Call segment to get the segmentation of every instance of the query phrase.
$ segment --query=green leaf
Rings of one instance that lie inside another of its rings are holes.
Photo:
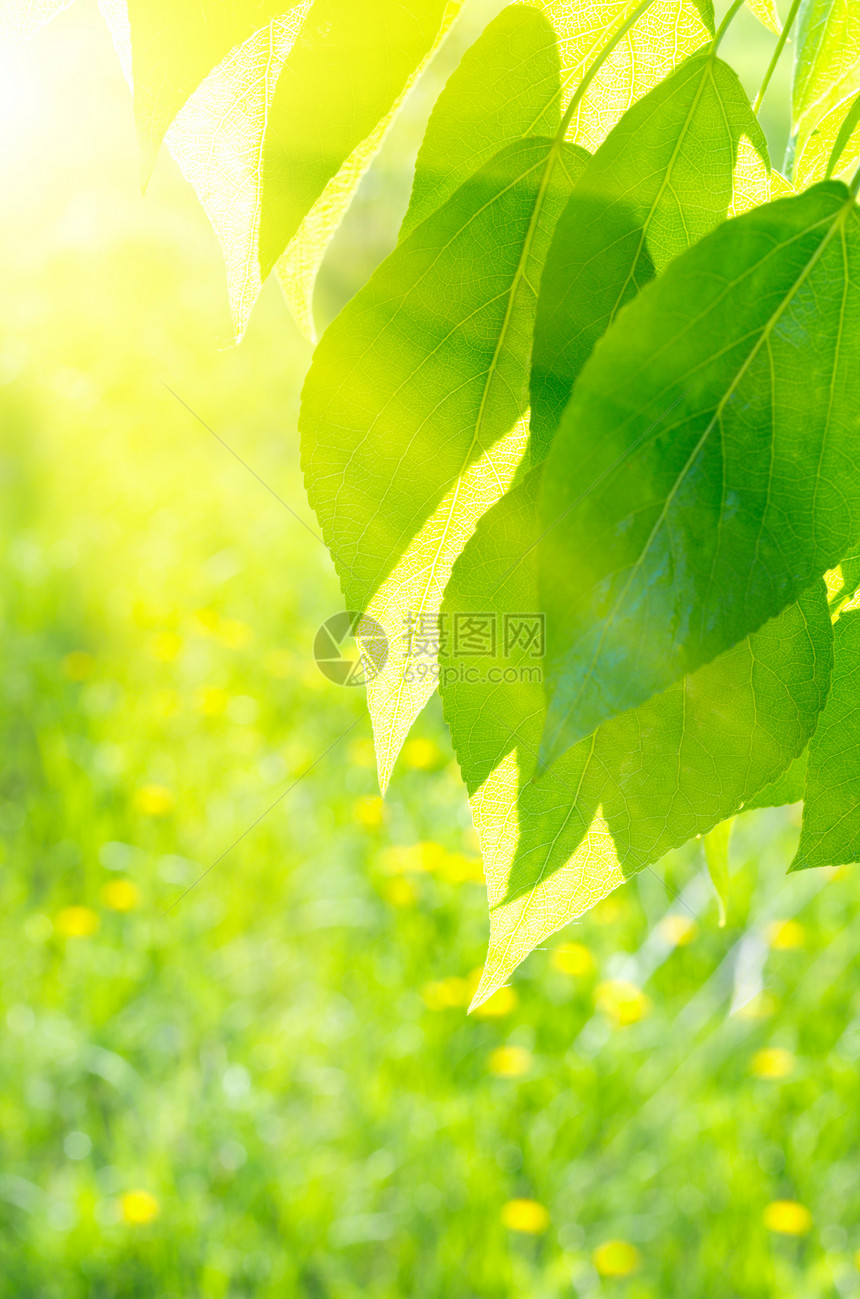
[[[724,929],[727,921],[730,887],[729,850],[731,834],[735,818],[729,818],[719,824],[703,837],[703,849],[708,870],[718,900],[719,926]]]
[[[544,771],[537,757],[544,710],[540,655],[518,628],[537,612],[536,503],[543,469],[534,470],[484,517],[456,565],[442,606],[447,647],[442,657],[442,698],[484,856],[491,916],[490,953],[476,1003],[488,997],[537,944],[590,907],[625,878],[696,835],[709,832],[775,779],[806,746],[826,697],[831,657],[831,629],[823,583],[802,594],[798,602],[724,655],[639,708],[606,723]],[[496,617],[495,650],[465,657],[458,650],[479,619]]]
[[[774,0],[747,0],[747,6],[751,13],[768,29],[778,36],[781,32],[782,28]]]
[[[766,786],[753,798],[745,802],[742,811],[751,811],[785,806],[801,802],[804,796],[809,751],[808,746],[774,782]]]
[[[585,156],[572,146],[536,137],[508,147],[397,247],[322,337],[306,382],[300,421],[307,488],[336,565],[349,608],[366,611],[386,628],[391,648],[385,672],[371,683],[369,697],[384,787],[408,728],[435,687],[434,675],[414,675],[405,630],[409,617],[433,625],[451,565],[482,512],[508,488],[525,447],[528,369],[537,288],[551,232]]]
[[[860,611],[841,613],[834,627],[834,662],[830,694],[810,746],[801,835],[797,853],[790,869],[794,871],[819,866],[851,864],[860,860],[860,675]]]
[[[860,95],[851,100],[840,103],[822,118],[797,155],[794,171],[795,185],[801,190],[822,179],[832,176],[849,181],[860,166]]]
[[[264,145],[262,203],[260,222],[260,264],[264,279],[298,230],[302,222],[347,159],[394,107],[409,77],[435,43],[445,15],[448,0],[317,0],[277,85],[269,113]]]
[[[586,168],[555,231],[539,300],[532,372],[531,449],[536,463],[546,454],[577,377],[598,340],[621,309],[659,271],[736,209],[768,201],[767,145],[736,74],[712,52],[693,56],[624,116]]]
[[[855,96],[860,90],[860,0],[806,0],[801,9],[798,26],[792,97],[793,131],[799,152],[819,124],[839,103]]]
[[[284,5],[274,0],[208,0],[205,5],[198,0],[128,0],[135,112],[144,180],[149,178],[166,129],[203,78],[233,50],[284,10]]]
[[[552,759],[612,716],[636,706],[738,642],[787,605],[847,552],[860,530],[860,215],[846,187],[829,181],[799,196],[767,205],[723,225],[674,262],[625,309],[584,367],[546,463],[541,506],[541,592],[548,619],[548,716],[543,755]]]
[[[635,6],[628,0],[603,0],[596,6],[571,5],[568,0],[550,0],[537,5],[513,4],[504,9],[466,54],[439,97],[418,156],[412,195],[401,233],[404,237],[451,196],[455,189],[487,163],[500,149],[527,135],[552,135],[559,125],[559,110],[565,108],[592,61]],[[593,81],[568,130],[567,140],[594,148],[635,99],[659,82],[679,60],[705,43],[714,30],[711,6],[655,2],[646,19],[635,24],[615,55]]]

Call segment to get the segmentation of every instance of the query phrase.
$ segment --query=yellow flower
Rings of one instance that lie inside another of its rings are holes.
[[[413,904],[417,898],[416,891],[410,882],[402,877],[384,881],[382,892],[384,899],[392,905],[398,907],[405,907]]]
[[[634,984],[626,980],[618,979],[601,982],[595,990],[595,999],[598,1009],[619,1027],[627,1026],[638,1022],[650,1012],[651,1003],[648,997]]]
[[[639,1252],[633,1244],[622,1240],[611,1240],[603,1243],[594,1250],[592,1257],[595,1268],[602,1277],[628,1277],[640,1268],[641,1260]]]
[[[81,905],[74,905],[64,908],[58,912],[54,921],[54,927],[57,933],[65,937],[84,937],[92,935],[99,929],[100,919],[97,913],[89,907]]]
[[[211,608],[205,608],[196,611],[194,617],[202,631],[208,633],[214,633],[219,624],[220,616],[217,611]]]
[[[673,946],[685,946],[691,944],[698,934],[698,928],[695,922],[691,918],[676,914],[665,916],[658,926],[659,931],[666,942]]]
[[[431,1010],[439,1010],[467,1006],[471,1000],[472,992],[469,981],[459,977],[452,976],[427,984],[422,990],[422,996],[427,1007]]]
[[[538,1202],[530,1199],[514,1199],[503,1204],[501,1212],[501,1219],[504,1226],[508,1229],[530,1234],[538,1234],[547,1230],[550,1222],[550,1217],[546,1208]]]
[[[445,850],[440,844],[430,841],[426,841],[407,845],[396,845],[386,849],[380,855],[381,866],[389,873],[396,874],[411,872],[433,872],[438,868],[445,856]]]
[[[91,676],[95,665],[94,655],[84,651],[72,651],[62,659],[62,671],[67,678],[73,681],[82,681]]]
[[[503,986],[490,996],[474,1013],[478,1017],[485,1017],[492,1018],[506,1016],[514,1010],[518,1003],[518,995],[512,986]]]
[[[804,947],[806,938],[806,932],[803,924],[795,920],[777,920],[770,924],[767,931],[769,944],[772,949],[782,951],[797,950]]]
[[[432,739],[417,737],[407,741],[403,748],[403,760],[407,766],[420,770],[427,770],[437,765],[444,760],[444,755],[438,744]]]
[[[586,946],[580,943],[568,943],[557,948],[551,953],[550,960],[553,967],[562,973],[576,977],[584,977],[593,972],[595,966],[595,962],[591,952]]]
[[[223,714],[229,702],[229,693],[222,687],[207,686],[200,689],[196,697],[196,709],[205,716],[215,717]]]
[[[527,1049],[516,1046],[502,1046],[491,1052],[488,1061],[489,1071],[498,1077],[511,1078],[521,1077],[530,1071],[532,1064],[532,1055]]]
[[[372,830],[379,829],[383,822],[385,814],[385,805],[383,799],[378,796],[368,796],[357,799],[353,805],[353,809],[356,820],[365,829]]]
[[[754,1076],[762,1079],[775,1080],[787,1077],[793,1072],[795,1065],[795,1057],[791,1052],[785,1049],[776,1047],[769,1047],[757,1051],[752,1058],[751,1069]]]
[[[160,1214],[160,1205],[158,1199],[147,1190],[136,1189],[124,1193],[120,1198],[120,1211],[123,1221],[132,1225],[143,1225],[152,1222]]]
[[[445,853],[440,860],[436,868],[440,877],[449,882],[454,883],[472,882],[479,883],[485,883],[483,867],[481,859],[460,853]]]
[[[763,1217],[765,1226],[772,1231],[788,1235],[804,1235],[810,1231],[812,1224],[812,1218],[808,1209],[803,1205],[797,1202],[786,1200],[779,1200],[771,1203],[766,1206]]]
[[[150,643],[151,652],[154,658],[162,662],[172,662],[177,658],[182,648],[182,638],[174,632],[162,632],[153,636]]]
[[[141,898],[140,892],[136,884],[127,879],[115,879],[107,882],[102,889],[101,896],[105,905],[114,910],[122,912],[130,911],[139,907]]]
[[[134,793],[134,805],[137,811],[149,816],[158,817],[167,815],[173,808],[175,804],[175,796],[171,790],[161,785],[154,784],[140,787]]]

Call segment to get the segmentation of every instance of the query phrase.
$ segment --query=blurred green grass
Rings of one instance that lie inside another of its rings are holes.
[[[376,797],[362,693],[330,687],[310,660],[314,629],[341,604],[325,550],[165,389],[168,384],[314,529],[302,493],[295,426],[299,387],[310,354],[269,285],[244,343],[231,348],[220,256],[202,213],[165,158],[145,199],[140,197],[129,99],[93,9],[75,6],[7,66],[15,92],[0,151],[7,196],[2,221],[0,545],[2,550],[0,1025],[0,1295],[30,1299],[237,1299],[247,1297],[483,1299],[624,1295],[630,1299],[858,1295],[860,983],[853,926],[860,888],[852,871],[784,878],[797,828],[793,813],[741,817],[734,842],[733,912],[721,931],[696,845],[631,883],[526,965],[485,1016],[467,1019],[462,1007],[485,947],[486,921],[466,803],[437,710],[428,711],[384,808]],[[352,241],[384,249],[397,201],[377,213],[393,155],[383,156],[352,217]],[[328,310],[349,290],[349,229],[327,272]]]

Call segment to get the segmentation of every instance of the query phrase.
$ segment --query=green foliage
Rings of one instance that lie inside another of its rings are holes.
[[[385,668],[367,685],[380,782],[386,790],[403,743],[438,682],[484,856],[491,907],[491,951],[475,1001],[480,1004],[539,942],[630,876],[701,834],[722,905],[727,900],[728,817],[805,798],[806,812],[796,866],[847,862],[856,854],[857,746],[849,704],[860,533],[860,173],[860,9],[856,0],[803,0],[790,6],[753,109],[744,83],[718,50],[742,3],[731,4],[717,32],[707,0],[541,0],[471,12],[476,36],[467,50],[459,0],[305,0],[280,14],[258,1],[193,9],[133,0],[104,8],[134,88],[146,170],[162,135],[204,203],[225,250],[234,321],[241,334],[262,281],[275,265],[294,316],[312,338],[314,279],[359,182],[408,97],[447,32],[462,55],[430,113],[399,241],[321,338],[305,383],[300,420],[305,483],[349,605],[380,622],[390,644]],[[773,172],[758,110],[789,38],[797,49],[786,119],[788,184]],[[485,623],[496,639],[464,651],[458,631]],[[768,29],[780,33],[780,15],[768,0],[749,4]],[[533,625],[530,640],[507,636],[514,619]],[[34,30],[43,5],[12,26]]]

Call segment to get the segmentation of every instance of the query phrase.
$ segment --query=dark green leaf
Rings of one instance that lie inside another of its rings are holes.
[[[846,553],[860,532],[860,215],[846,187],[832,182],[745,214],[719,228],[677,260],[630,304],[596,348],[580,377],[546,463],[540,512],[542,605],[547,611],[549,708],[543,753],[551,759],[611,717],[643,702],[738,642],[786,606]]]

